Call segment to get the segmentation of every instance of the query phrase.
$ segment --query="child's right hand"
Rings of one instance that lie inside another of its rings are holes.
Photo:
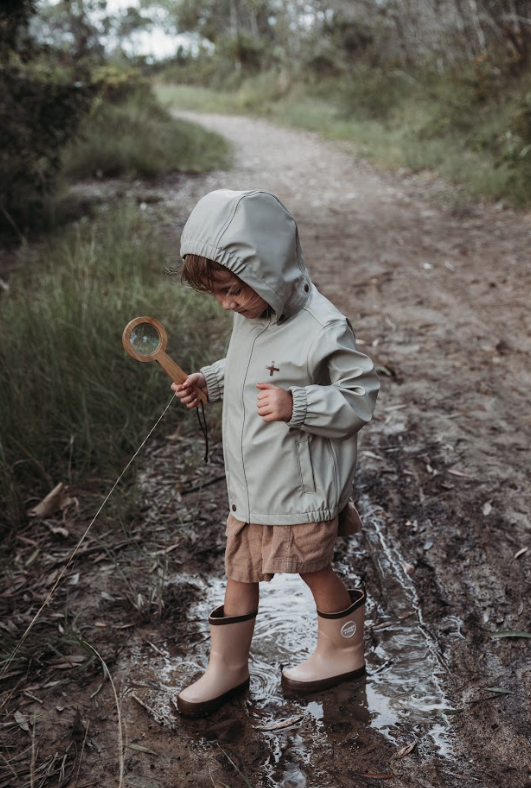
[[[199,401],[193,387],[195,386],[204,391],[205,395],[207,394],[207,384],[204,376],[200,371],[189,375],[183,384],[172,383],[171,388],[175,393],[179,400],[189,408],[197,407],[199,405]]]

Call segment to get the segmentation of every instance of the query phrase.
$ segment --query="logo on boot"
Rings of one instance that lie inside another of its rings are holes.
[[[347,621],[341,629],[341,633],[342,637],[346,638],[350,638],[354,636],[356,632],[356,623],[353,621]]]

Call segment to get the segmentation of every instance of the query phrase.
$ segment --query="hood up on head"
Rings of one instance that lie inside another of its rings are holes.
[[[301,250],[296,222],[288,210],[273,194],[263,191],[245,191],[217,190],[208,194],[200,200],[192,212],[183,230],[180,253],[183,258],[188,254],[200,255],[223,265],[257,292],[274,310],[277,322],[282,322],[300,310],[309,296],[311,282]]]

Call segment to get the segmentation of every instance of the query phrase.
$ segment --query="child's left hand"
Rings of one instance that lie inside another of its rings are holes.
[[[264,422],[280,421],[287,422],[291,420],[293,409],[293,400],[291,394],[287,391],[270,383],[260,383],[255,385],[260,391],[257,396],[257,400],[258,414],[262,417]]]

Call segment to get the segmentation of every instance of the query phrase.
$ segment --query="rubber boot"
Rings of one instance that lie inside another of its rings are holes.
[[[245,691],[249,686],[248,658],[257,612],[237,617],[225,617],[223,605],[212,611],[209,618],[211,641],[211,653],[206,671],[200,679],[183,690],[178,697],[177,704],[179,710],[184,716],[198,717],[210,714],[231,698]]]
[[[318,610],[318,632],[317,647],[309,658],[298,666],[282,671],[282,687],[287,690],[300,693],[309,693],[328,689],[344,681],[356,679],[365,674],[364,650],[364,631],[365,589],[348,590],[353,604],[348,609],[334,613],[323,613]]]

